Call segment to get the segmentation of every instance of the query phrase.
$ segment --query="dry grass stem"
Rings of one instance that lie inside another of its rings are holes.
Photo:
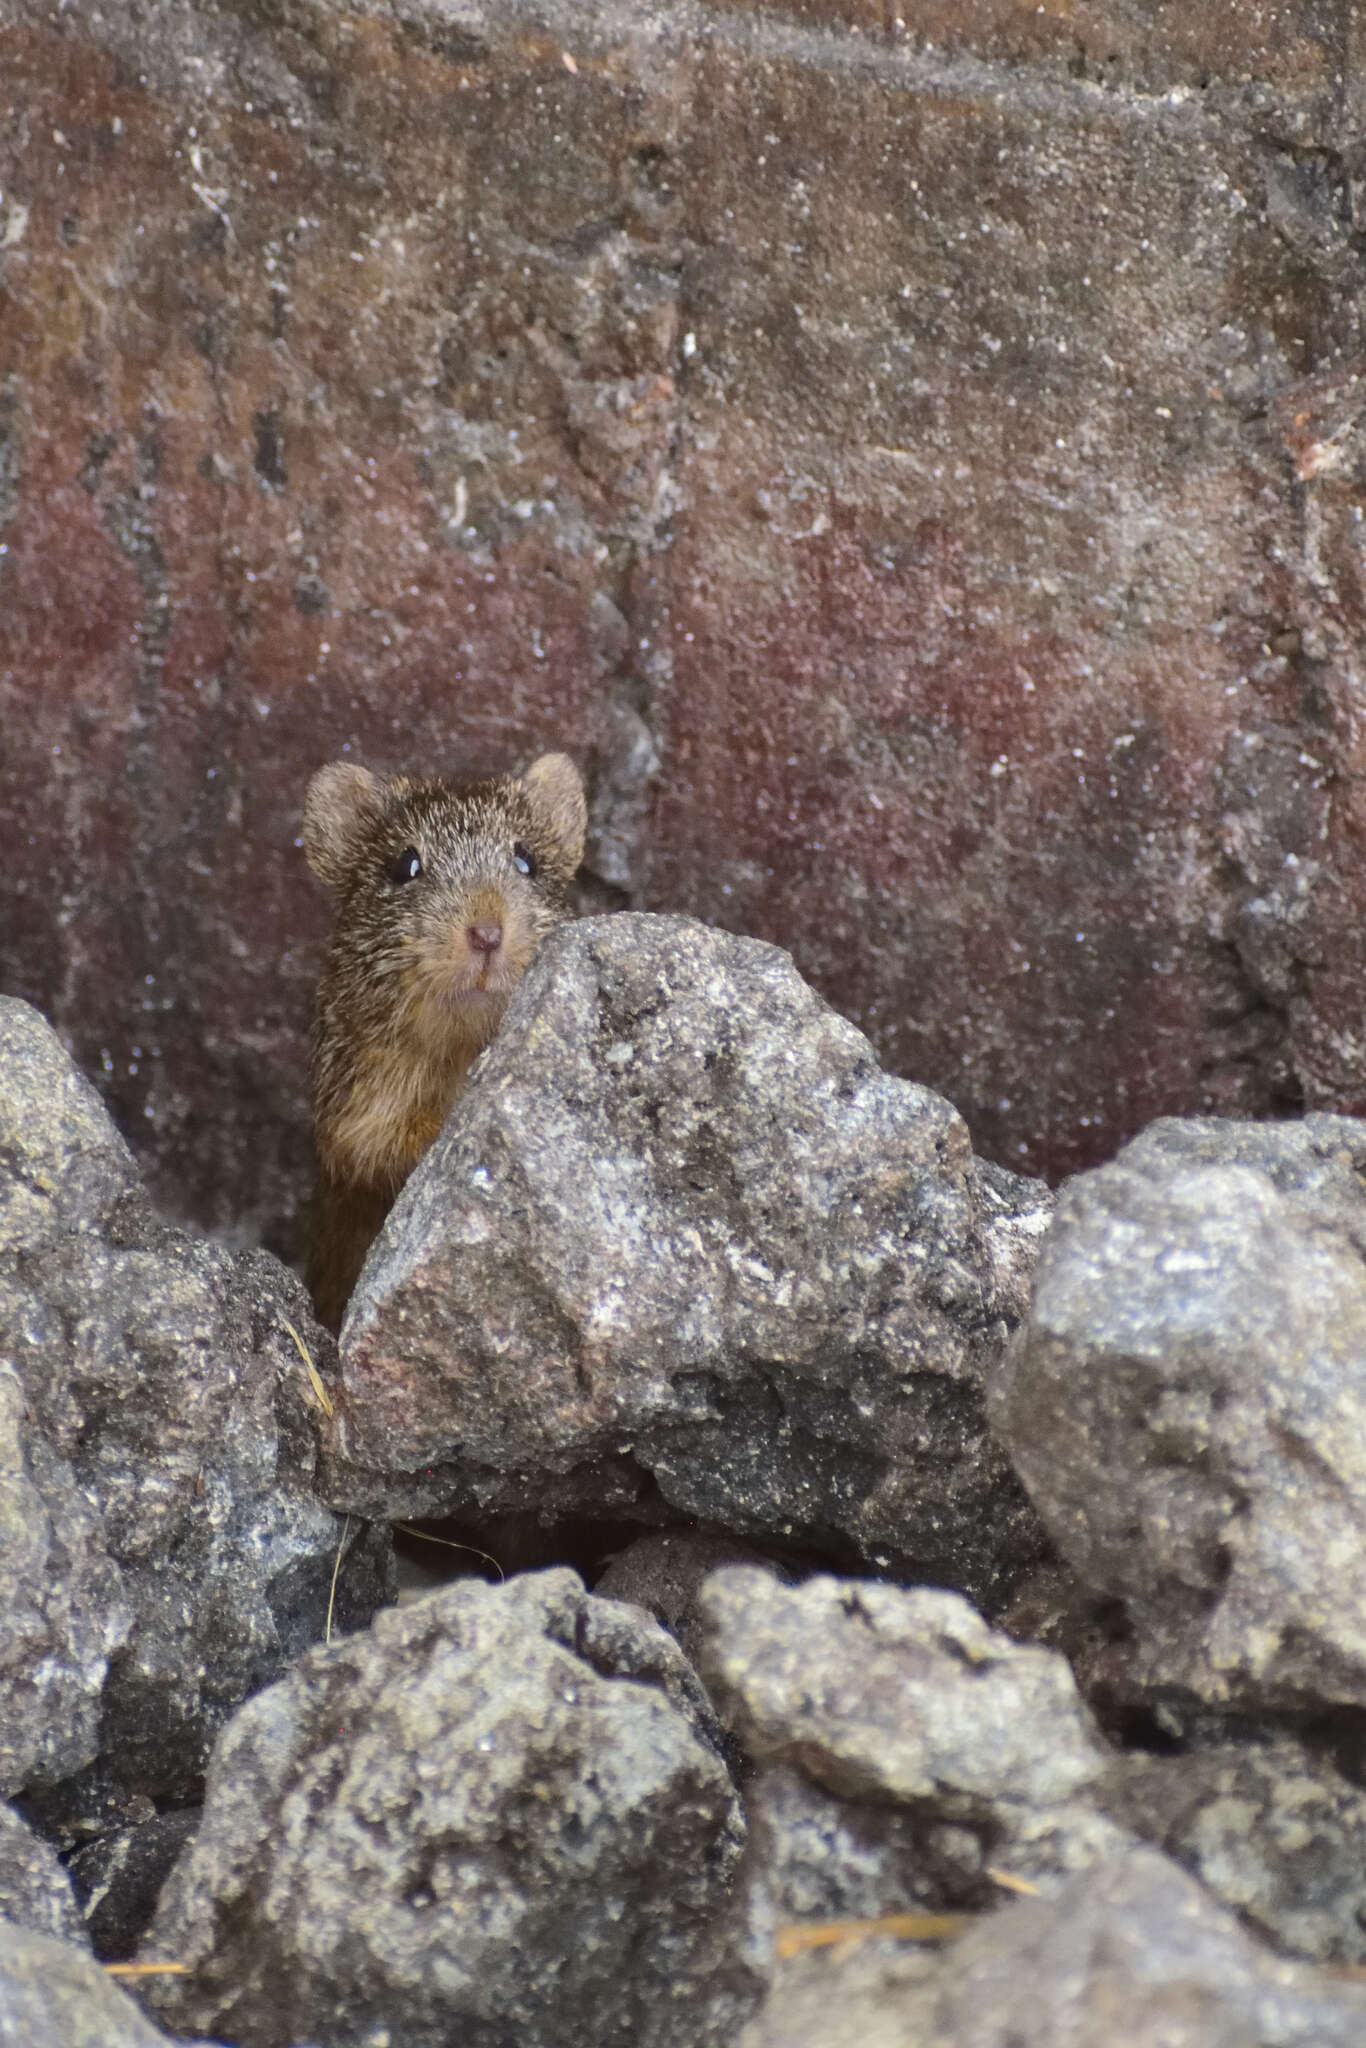
[[[156,1975],[189,1974],[190,1966],[182,1962],[119,1962],[106,1963],[101,1966],[106,1974],[115,1977],[133,1978]]]
[[[419,1540],[462,1551],[487,1563],[498,1573],[499,1583],[506,1583],[506,1576],[501,1566],[495,1558],[473,1546],[427,1532],[405,1522],[394,1522],[392,1527]]]
[[[845,1942],[887,1937],[919,1941],[942,1941],[960,1936],[973,1924],[977,1915],[898,1913],[875,1918],[791,1924],[778,1929],[774,1940],[778,1958],[786,1960],[804,1952]]]
[[[335,1414],[335,1406],[304,1342],[291,1322],[282,1318],[283,1325],[299,1351],[316,1397],[325,1415],[331,1419]]]
[[[332,1624],[338,1575],[350,1527],[350,1517],[349,1512],[345,1518],[341,1535],[339,1541],[331,1579],[324,1640],[326,1645],[330,1645],[332,1638]]]

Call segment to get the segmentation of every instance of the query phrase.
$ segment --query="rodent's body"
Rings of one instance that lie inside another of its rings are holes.
[[[350,763],[332,763],[313,776],[304,805],[303,844],[309,865],[337,894],[337,920],[318,993],[312,1044],[312,1092],[319,1176],[307,1277],[320,1318],[336,1330],[369,1247],[406,1177],[436,1136],[472,1065],[499,1028],[508,1000],[545,934],[568,915],[565,893],[583,854],[586,812],[582,781],[567,756],[547,754],[523,774],[461,786],[430,778],[378,778]]]

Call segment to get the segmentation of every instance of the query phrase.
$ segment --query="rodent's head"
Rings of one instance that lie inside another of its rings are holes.
[[[586,826],[585,792],[578,770],[566,755],[546,754],[524,773],[462,786],[427,778],[380,778],[354,763],[334,762],[316,772],[306,793],[302,844],[311,869],[337,894],[337,923],[328,975],[340,999],[368,1013],[355,1019],[364,1036],[375,1030],[413,1036],[438,1058],[449,1037],[492,1036],[510,994],[546,933],[565,916],[566,890],[582,858]]]

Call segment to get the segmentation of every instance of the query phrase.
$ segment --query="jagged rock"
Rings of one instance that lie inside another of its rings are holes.
[[[992,1419],[1061,1550],[1089,1587],[1124,1600],[1134,1635],[1127,1682],[1138,1692],[1169,1690],[1251,1710],[1366,1701],[1366,1341],[1366,1123],[1317,1115],[1298,1123],[1263,1126],[1172,1120],[1155,1124],[1110,1164],[1069,1184],[1040,1259],[1029,1320],[993,1383]]]
[[[469,1581],[379,1616],[369,1632],[302,1658],[287,1678],[243,1707],[220,1739],[211,1767],[202,1830],[166,1886],[146,1949],[190,1963],[191,1975],[154,1981],[146,1996],[167,2022],[270,2048],[305,2039],[358,2048],[384,2033],[407,2048],[499,2048],[723,2048],[753,2004],[756,1986],[731,1951],[728,1894],[743,1835],[738,1803],[709,1731],[714,1724],[692,1671],[664,1630],[620,1604],[587,1595],[572,1571],[556,1570],[493,1587]]]
[[[1094,1794],[1110,1759],[1061,1655],[1001,1636],[955,1594],[821,1577],[791,1589],[753,1567],[730,1567],[713,1574],[701,1592],[702,1673],[758,1775],[746,1793],[752,1833],[747,1865],[747,1917],[753,1956],[767,1953],[775,1925],[784,1921],[873,1915],[913,1908],[983,1908],[1014,1878],[1053,1889],[1070,1873],[1113,1854],[1133,1837],[1099,1812]]]
[[[1220,1744],[1175,1755],[1125,1754],[1117,1757],[1097,1796],[1109,1816],[1167,1854],[1201,1880],[1207,1889],[1285,1951],[1320,1963],[1366,1965],[1366,1794],[1326,1760],[1286,1734],[1261,1741]]]
[[[198,1827],[199,1809],[187,1809],[154,1815],[131,1826],[109,1831],[71,1856],[68,1867],[80,1902],[83,1924],[97,1956],[104,1961],[130,1960],[151,1922],[163,1882]]]
[[[1054,1897],[1009,1905],[936,1954],[876,1940],[787,1964],[770,2000],[740,2038],[745,2048],[942,2048],[1357,2048],[1366,2034],[1366,1987],[1270,1955],[1190,1878],[1152,1849],[1140,1848],[1074,1878]]]
[[[22,1003],[0,1005],[0,1422],[0,1790],[24,1793],[52,1831],[104,1825],[124,1795],[191,1796],[215,1732],[234,1706],[321,1634],[342,1527],[311,1487],[316,1454],[308,1386],[286,1324],[313,1331],[301,1286],[265,1253],[238,1254],[163,1226],[148,1208],[126,1146],[42,1019]],[[353,1624],[369,1615],[388,1585],[389,1539],[353,1527],[338,1587],[337,1619]]]
[[[777,950],[679,919],[624,915],[581,922],[551,936],[518,991],[505,1024],[436,1145],[407,1185],[361,1279],[343,1331],[338,1502],[370,1511],[477,1514],[535,1501],[545,1513],[581,1511],[639,1521],[692,1516],[724,1531],[823,1545],[997,1598],[1040,1554],[1040,1534],[983,1422],[982,1381],[1024,1308],[1034,1247],[1050,1209],[1045,1189],[974,1160],[964,1123],[941,1097],[880,1072],[866,1039],[818,998]]]
[[[168,2039],[81,1947],[0,1919],[0,2041],[8,2048],[169,2048]],[[179,2048],[193,2048],[193,2044],[182,2042]]]
[[[66,1871],[49,1845],[36,1836],[12,1808],[0,1804],[0,1921],[88,1947],[85,1924]]]
[[[957,1594],[821,1576],[789,1588],[758,1567],[726,1567],[709,1578],[702,1594],[706,1679],[754,1758],[800,1760],[809,1774],[844,1796],[921,1801],[950,1786],[967,1799],[1058,1807],[1098,1778],[1107,1754],[1066,1664],[1057,1653],[1014,1641],[994,1630]]]
[[[1172,1754],[1118,1751],[1099,1739],[1061,1656],[1000,1636],[953,1595],[826,1578],[785,1589],[762,1570],[727,1568],[709,1578],[700,1594],[701,1668],[754,1773],[745,1792],[750,1829],[746,1895],[752,1955],[761,1960],[781,1922],[987,1908],[1014,1877],[1054,1891],[1067,1876],[1140,1839],[1162,1849],[1283,1949],[1318,1962],[1366,1962],[1366,1793],[1290,1734],[1253,1731]]]

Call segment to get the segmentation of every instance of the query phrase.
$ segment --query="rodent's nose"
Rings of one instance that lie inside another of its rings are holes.
[[[484,922],[468,925],[466,935],[471,951],[485,955],[489,960],[497,952],[503,941],[503,926],[496,922]]]

